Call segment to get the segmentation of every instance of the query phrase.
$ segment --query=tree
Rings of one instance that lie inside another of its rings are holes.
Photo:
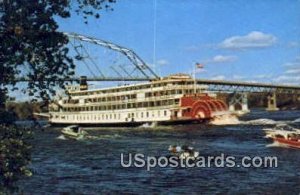
[[[36,95],[37,97],[46,98],[50,95],[47,92],[54,93],[53,87],[58,86],[63,87],[63,80],[73,75],[75,66],[72,59],[68,55],[69,50],[67,46],[68,38],[62,33],[57,31],[58,25],[54,18],[56,16],[63,18],[71,17],[71,13],[82,15],[84,22],[88,23],[88,16],[92,16],[99,18],[99,10],[111,8],[110,4],[115,2],[115,0],[28,0],[2,0],[0,3],[1,14],[0,15],[0,95],[1,105],[3,108],[3,98],[7,91],[8,85],[15,86],[16,82],[16,76],[26,72],[26,76],[31,80],[28,84],[29,95]]]
[[[0,124],[0,192],[11,191],[16,190],[15,182],[23,175],[27,176],[31,176],[31,171],[27,168],[27,164],[29,163],[31,158],[30,156],[31,148],[30,141],[32,136],[32,132],[30,129],[22,128],[18,128],[14,126],[8,126]]]
[[[15,90],[17,76],[25,73],[30,80],[28,84],[29,95],[34,95],[41,98],[48,99],[50,93],[55,93],[54,86],[64,87],[64,79],[71,77],[74,73],[75,65],[73,61],[68,55],[69,50],[67,46],[68,42],[68,38],[62,33],[58,31],[58,25],[54,17],[68,18],[73,13],[83,16],[83,22],[88,23],[88,16],[100,17],[99,13],[101,9],[111,9],[111,5],[116,0],[12,0],[0,0],[0,117],[0,191],[2,185],[11,185],[23,175],[30,174],[25,166],[30,162],[30,144],[26,135],[31,134],[29,130],[25,130],[12,125],[14,116],[5,112],[5,102],[7,98],[7,92],[9,87],[14,87]]]

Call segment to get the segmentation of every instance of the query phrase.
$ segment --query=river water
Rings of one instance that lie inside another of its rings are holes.
[[[300,111],[281,111],[272,113],[256,110],[241,118],[239,124],[233,125],[191,125],[167,127],[157,127],[152,129],[136,128],[89,130],[94,139],[72,140],[64,138],[60,133],[60,129],[54,128],[43,131],[36,131],[35,136],[31,167],[33,171],[33,176],[20,181],[20,187],[24,194],[56,194],[67,193],[74,194],[130,193],[139,194],[145,193],[200,194],[300,194],[300,150],[274,145],[271,140],[265,139],[262,128],[273,126],[279,121],[300,127],[300,123],[293,122],[300,117]],[[168,155],[168,146],[174,144],[182,145],[184,144],[192,146],[199,151],[201,156],[217,156],[223,153],[240,159],[244,156],[275,156],[279,159],[277,167],[258,168],[228,167],[222,168],[214,166],[208,167],[181,168],[167,167],[156,167],[148,171],[144,168],[131,167],[125,168],[121,166],[120,154],[141,153],[147,156],[163,156]]]

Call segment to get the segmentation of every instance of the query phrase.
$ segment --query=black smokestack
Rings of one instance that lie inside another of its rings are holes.
[[[87,90],[88,88],[87,81],[87,77],[85,76],[81,76],[80,79],[80,90]]]

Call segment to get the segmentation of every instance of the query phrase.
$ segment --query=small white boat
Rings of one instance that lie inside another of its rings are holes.
[[[67,127],[66,127],[61,130],[62,134],[68,137],[73,138],[85,138],[83,137],[87,136],[87,132],[82,129],[82,128],[77,125],[72,125]]]

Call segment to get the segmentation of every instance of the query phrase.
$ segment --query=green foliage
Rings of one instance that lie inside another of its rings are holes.
[[[23,128],[19,128],[15,126],[11,125],[0,125],[0,191],[15,190],[16,188],[15,184],[17,180],[21,177],[26,176],[30,176],[32,175],[31,171],[26,167],[30,163],[31,157],[31,151],[30,140],[32,137],[32,133],[29,129]]]
[[[9,125],[15,124],[14,123],[17,118],[17,117],[14,112],[8,112],[4,110],[1,110],[0,108],[0,124],[4,124]]]
[[[16,78],[22,75],[31,79],[25,91],[32,95],[48,100],[50,99],[50,94],[54,94],[56,85],[64,88],[64,80],[70,77],[74,74],[75,64],[68,54],[69,50],[67,46],[68,42],[68,38],[62,33],[58,31],[58,25],[54,18],[57,17],[66,18],[70,17],[72,12],[82,15],[85,23],[87,23],[88,16],[94,16],[99,19],[99,10],[104,9],[110,9],[110,4],[115,2],[115,0],[76,0],[72,1],[68,0],[0,0],[0,125],[0,156],[0,193],[3,187],[13,186],[20,177],[32,174],[26,167],[30,161],[30,145],[27,139],[31,136],[31,132],[27,129],[21,129],[11,125],[15,119],[13,115],[4,111],[8,88],[16,86]],[[30,113],[30,110],[25,111]]]
[[[110,5],[111,3],[115,3],[117,1],[115,0],[76,0],[77,2],[77,7],[75,7],[75,11],[78,15],[82,15],[85,21],[85,23],[88,23],[88,16],[94,16],[95,18],[99,18],[100,16],[101,15],[97,12],[94,11],[104,9],[109,10],[113,10]]]
[[[56,32],[58,27],[53,18],[53,14],[63,15],[64,12],[58,8],[53,10],[46,7],[48,4],[38,3],[42,1],[16,1],[12,3],[9,1],[3,1],[4,13],[1,17],[0,24],[0,29],[2,33],[0,35],[0,58],[3,63],[0,65],[2,70],[0,74],[0,83],[6,86],[10,84],[15,86],[15,77],[28,69],[27,75],[31,80],[28,84],[29,90],[29,94],[32,95],[39,91],[41,97],[45,98],[47,94],[46,92],[48,88],[53,94],[52,88],[56,85],[62,86],[64,82],[58,82],[62,79],[71,75],[74,65],[72,59],[67,56],[68,52],[68,48],[64,45],[68,44],[68,39],[61,33]]]
[[[92,16],[99,17],[99,10],[106,8],[110,8],[110,4],[116,2],[113,0],[78,0],[74,1],[64,0],[2,0],[0,3],[0,87],[0,93],[7,90],[8,85],[15,86],[16,82],[16,77],[20,75],[25,75],[31,80],[28,84],[28,90],[29,95],[35,95],[42,98],[49,98],[49,93],[55,93],[54,86],[64,87],[64,79],[71,77],[74,73],[75,65],[72,60],[68,55],[69,50],[67,46],[68,38],[62,33],[57,31],[58,25],[54,18],[56,17],[67,18],[71,16],[72,11],[83,16],[85,22],[87,22],[87,17]]]

